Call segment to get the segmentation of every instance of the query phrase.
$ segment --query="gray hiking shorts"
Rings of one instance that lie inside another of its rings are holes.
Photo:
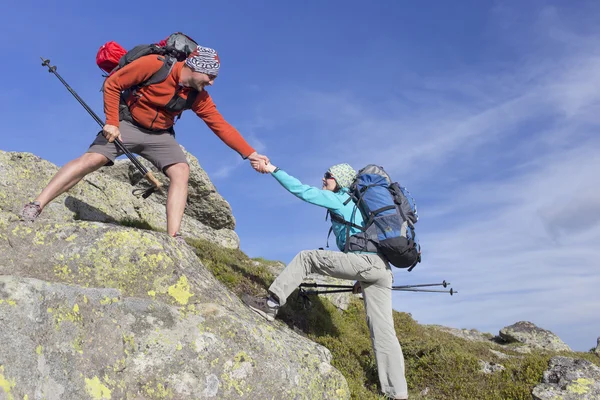
[[[120,121],[119,128],[124,146],[131,152],[136,154],[148,160],[161,171],[164,172],[164,168],[177,163],[187,163],[185,155],[183,151],[175,139],[174,135],[167,131],[161,132],[151,131],[137,126],[127,121]],[[110,160],[106,165],[113,165],[115,159],[124,153],[119,149],[115,143],[109,143],[103,135],[99,134],[86,152],[91,153],[98,153],[103,155]]]

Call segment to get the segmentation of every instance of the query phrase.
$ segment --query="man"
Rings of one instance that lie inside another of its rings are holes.
[[[115,159],[122,154],[114,142],[118,137],[126,148],[150,161],[170,179],[166,210],[168,234],[182,241],[179,231],[186,203],[188,190],[189,167],[185,156],[174,136],[173,126],[185,103],[195,95],[195,99],[189,106],[223,142],[236,151],[245,159],[249,159],[252,167],[260,173],[266,173],[267,157],[259,154],[247,143],[237,130],[228,123],[217,110],[215,104],[204,88],[212,85],[218,74],[220,63],[217,53],[214,49],[199,46],[185,61],[176,62],[165,81],[147,86],[140,85],[151,78],[164,64],[163,59],[156,55],[143,56],[114,73],[104,83],[104,109],[106,116],[106,123],[103,128],[102,135],[98,135],[85,154],[63,166],[33,202],[26,204],[21,214],[21,220],[32,222],[38,217],[47,204],[79,182],[83,177],[105,165],[112,165]],[[120,105],[123,91],[126,103]]]

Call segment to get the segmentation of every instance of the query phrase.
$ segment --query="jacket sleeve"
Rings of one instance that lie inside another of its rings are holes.
[[[155,74],[164,64],[156,55],[146,55],[130,63],[107,78],[104,84],[103,93],[104,91],[104,110],[106,117],[106,123],[119,127],[119,104],[122,91],[134,86],[147,80]]]
[[[278,170],[271,174],[285,189],[299,198],[309,203],[333,210],[337,210],[341,208],[343,204],[337,195],[330,191],[321,189],[303,184],[296,178],[281,170]]]
[[[226,121],[217,109],[215,104],[209,94],[204,90],[199,94],[197,99],[192,108],[192,109],[221,140],[228,146],[239,153],[245,159],[255,151],[235,128]]]

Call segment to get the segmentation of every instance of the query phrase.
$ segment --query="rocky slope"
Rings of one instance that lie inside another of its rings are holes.
[[[330,365],[331,355],[327,349],[295,333],[280,323],[270,324],[254,314],[207,270],[189,245],[180,245],[166,234],[122,225],[147,225],[158,230],[164,226],[164,205],[159,201],[144,201],[130,195],[131,186],[99,171],[51,204],[34,224],[21,223],[16,215],[24,203],[34,197],[58,168],[30,154],[1,152],[0,157],[0,345],[0,399],[195,399],[214,398],[227,399],[348,398],[350,394],[344,377]],[[184,221],[184,232],[190,237],[203,238],[223,246],[237,247],[238,239],[232,229],[234,221],[227,203],[217,195],[209,181],[192,184],[209,192],[197,195],[211,206],[200,212],[192,208]]]

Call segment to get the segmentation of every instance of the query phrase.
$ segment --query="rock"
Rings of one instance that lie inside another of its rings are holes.
[[[521,321],[509,326],[508,326],[500,330],[500,337],[508,343],[515,342],[523,343],[535,349],[538,349],[552,351],[572,351],[569,346],[564,343],[560,338],[548,330],[542,329],[530,322],[525,321]]]
[[[206,269],[188,246],[179,245],[165,234],[103,223],[82,221],[39,223],[35,227],[15,221],[13,213],[0,212],[0,368],[0,398],[36,398],[76,400],[88,398],[137,399],[293,399],[298,398],[349,399],[349,391],[344,378],[330,363],[331,355],[327,349],[294,333],[281,322],[268,323],[250,310]]]
[[[595,353],[600,356],[600,337],[598,337],[597,340],[597,345],[595,349],[594,350]]]
[[[488,362],[483,360],[479,360],[478,362],[480,367],[480,372],[487,374],[491,374],[500,371],[505,370],[505,367],[500,364],[499,364],[492,362]]]
[[[527,345],[508,345],[507,348],[518,353],[525,354],[529,354],[533,352],[532,347],[531,347]]]
[[[566,400],[591,400],[600,398],[600,368],[587,360],[577,359],[566,357],[553,357],[550,361],[548,370],[544,372],[542,383],[536,386],[532,393],[534,400],[553,400],[557,399]]]
[[[476,342],[488,342],[492,341],[493,337],[490,333],[482,333],[475,329],[459,329],[453,328],[437,325],[426,325],[441,331],[446,332],[460,338],[471,341]]]
[[[229,204],[217,191],[207,174],[201,167],[196,157],[186,151],[182,146],[190,167],[188,202],[184,213],[194,219],[201,221],[206,225],[215,229],[234,229],[236,223]],[[103,168],[99,171],[120,181],[134,185],[141,181],[145,182],[139,170],[128,160],[118,160],[113,166]],[[151,171],[154,175],[164,186],[162,193],[155,193],[148,199],[166,206],[166,196],[169,185],[169,180],[162,172],[157,170],[152,164],[141,157],[137,157],[141,164]]]
[[[509,359],[514,357],[515,356],[508,355],[499,351],[493,350],[494,349],[489,349],[489,351],[500,359]]]
[[[58,197],[46,207],[36,223],[59,223],[80,220],[106,222],[139,227],[160,231],[166,231],[166,221],[165,206],[154,201],[145,200],[131,195],[131,185],[119,181],[101,172],[93,172],[66,193]],[[0,152],[0,209],[18,216],[24,204],[30,201],[38,195],[58,170],[57,166],[29,153]],[[228,248],[239,248],[239,238],[233,230],[227,228],[215,229],[188,215],[184,215],[181,231],[185,237],[204,239]]]

